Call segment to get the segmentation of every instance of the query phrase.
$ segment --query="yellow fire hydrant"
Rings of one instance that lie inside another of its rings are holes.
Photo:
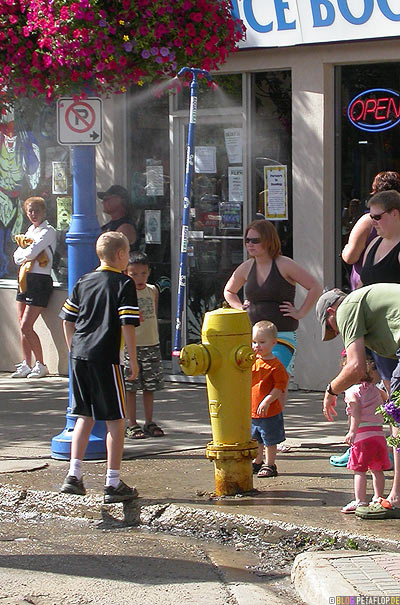
[[[206,457],[214,462],[216,494],[220,496],[247,492],[253,489],[252,460],[257,454],[257,441],[251,440],[251,367],[255,359],[255,355],[251,347],[251,325],[246,312],[234,309],[219,309],[205,314],[202,330],[202,344],[188,344],[181,350],[179,362],[182,370],[187,375],[206,374],[209,409],[213,441],[207,444]]]

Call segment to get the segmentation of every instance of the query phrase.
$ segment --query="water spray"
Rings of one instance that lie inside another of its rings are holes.
[[[180,255],[177,304],[174,346],[172,353],[173,357],[178,357],[180,353],[182,340],[182,318],[186,286],[187,270],[187,253],[189,233],[190,207],[190,201],[194,156],[193,148],[194,142],[194,130],[196,122],[197,108],[197,104],[198,76],[205,76],[210,83],[214,82],[209,72],[205,70],[196,68],[183,67],[178,73],[178,78],[190,72],[192,79],[190,90],[190,109],[188,130],[187,145],[185,179],[183,206]]]

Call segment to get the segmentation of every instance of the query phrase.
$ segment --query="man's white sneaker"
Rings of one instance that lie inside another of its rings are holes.
[[[33,378],[41,378],[49,374],[47,366],[42,364],[38,361],[37,360],[32,370],[28,375],[28,379]]]
[[[26,362],[26,360],[24,360],[20,363],[16,365],[17,370],[13,373],[11,374],[11,378],[25,378],[32,372],[32,368],[30,368]]]

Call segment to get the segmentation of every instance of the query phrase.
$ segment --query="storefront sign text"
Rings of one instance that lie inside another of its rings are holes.
[[[399,36],[400,9],[397,0],[268,0],[232,0],[234,17],[242,19],[247,29],[246,39],[240,46],[246,48],[255,47],[286,46],[323,42]]]
[[[377,88],[365,91],[356,96],[349,104],[347,113],[349,119],[353,125],[362,130],[370,132],[378,132],[387,130],[397,125],[400,121],[400,94],[390,89]]]

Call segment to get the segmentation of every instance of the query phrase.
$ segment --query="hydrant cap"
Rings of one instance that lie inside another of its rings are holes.
[[[251,335],[251,324],[246,311],[235,309],[230,309],[220,308],[205,314],[202,330],[202,336],[208,339],[213,336],[226,336],[243,334],[246,335]]]

